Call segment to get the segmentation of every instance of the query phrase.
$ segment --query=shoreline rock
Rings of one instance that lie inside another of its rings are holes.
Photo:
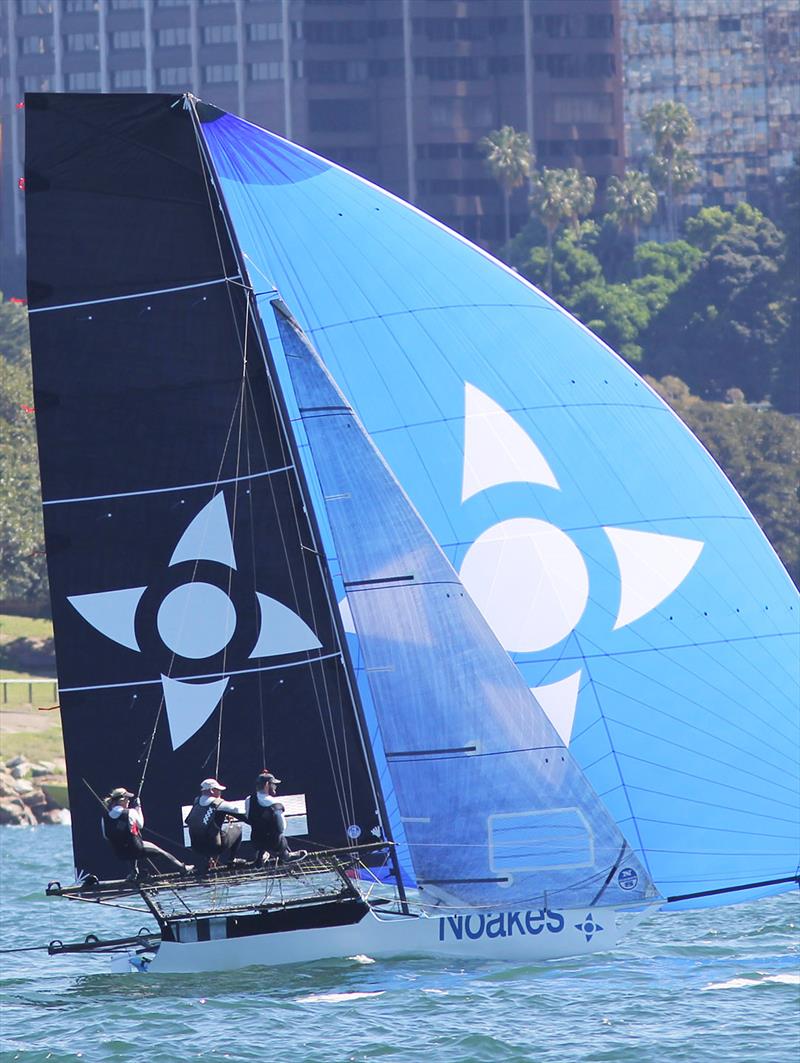
[[[50,784],[63,784],[63,775],[56,770],[56,765],[48,763],[30,763],[20,756],[15,756],[0,767],[0,825],[23,826],[66,824],[71,822],[69,812],[42,788]]]

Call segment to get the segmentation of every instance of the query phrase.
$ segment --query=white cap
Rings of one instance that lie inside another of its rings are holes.
[[[203,780],[200,787],[201,791],[216,789],[221,791],[227,788],[213,778]]]

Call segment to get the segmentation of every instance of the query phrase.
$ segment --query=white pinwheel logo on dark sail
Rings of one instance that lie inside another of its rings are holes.
[[[237,620],[236,608],[228,593],[211,582],[191,581],[174,588],[163,599],[158,609],[156,623],[161,642],[177,657],[190,660],[204,660],[224,650],[234,636]],[[160,674],[173,749],[187,741],[213,713],[228,686],[230,677],[225,675],[204,681],[176,679]],[[193,518],[178,541],[169,562],[170,567],[186,561],[215,561],[235,571],[237,566],[230,526],[223,492],[218,492]],[[147,586],[68,596],[69,602],[92,627],[118,644],[141,653],[135,629],[136,612]],[[321,648],[321,643],[308,625],[292,609],[258,590],[255,594],[260,612],[258,636],[248,658],[253,659],[294,653]]]

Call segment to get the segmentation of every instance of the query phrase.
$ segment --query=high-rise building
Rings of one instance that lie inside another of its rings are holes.
[[[505,124],[530,133],[541,166],[577,165],[602,182],[623,167],[619,0],[340,0],[5,0],[2,12],[2,215],[2,246],[21,252],[24,222],[16,186],[21,170],[23,120],[15,106],[26,91],[175,92],[186,90],[305,145],[394,191],[468,236],[485,243],[498,243],[502,233],[502,197],[476,146],[481,137]],[[515,199],[517,224],[525,214],[525,189]]]
[[[800,144],[800,3],[796,0],[623,0],[621,7],[624,78],[625,136],[628,156],[634,166],[650,148],[641,127],[641,116],[662,99],[685,103],[696,124],[698,132],[688,145],[700,170],[700,179],[688,201],[696,204],[729,204],[746,199],[758,205],[768,205],[778,178],[787,171]]]

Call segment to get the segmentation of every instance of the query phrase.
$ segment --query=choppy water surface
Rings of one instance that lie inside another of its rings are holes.
[[[796,893],[756,904],[646,919],[614,954],[511,968],[496,963],[429,960],[370,961],[369,957],[216,975],[178,976],[110,975],[107,958],[47,956],[46,951],[2,955],[1,1058],[10,1061],[101,1061],[268,1060],[278,1056],[288,1063],[339,1063],[368,1060],[438,1063],[618,1061],[689,1061],[695,1063],[795,1063],[800,1056],[800,903]],[[71,879],[71,848],[68,828],[46,827],[33,829],[0,828],[2,855],[0,947],[6,949],[61,940],[81,940],[88,932],[124,935],[155,924],[139,915],[44,898],[44,887],[50,878]]]

